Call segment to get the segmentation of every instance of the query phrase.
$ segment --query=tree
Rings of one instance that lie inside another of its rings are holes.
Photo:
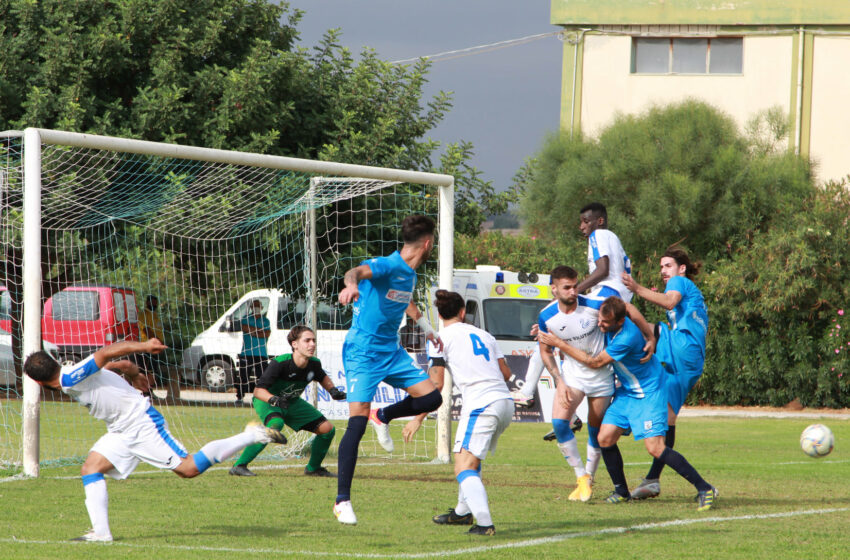
[[[755,232],[764,229],[810,194],[813,188],[807,164],[787,152],[773,153],[769,150],[751,150],[731,119],[702,102],[690,101],[664,107],[655,107],[638,116],[621,115],[595,139],[574,138],[563,135],[550,137],[537,157],[518,174],[518,187],[522,192],[520,209],[531,233],[562,239],[579,239],[576,225],[580,207],[595,200],[608,206],[610,226],[621,238],[634,263],[656,260],[654,255],[676,241],[685,245],[695,257],[709,260],[731,255],[738,247],[745,246]]]

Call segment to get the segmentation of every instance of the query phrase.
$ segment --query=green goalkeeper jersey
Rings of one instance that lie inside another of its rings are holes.
[[[299,397],[309,383],[313,381],[321,382],[326,376],[319,359],[314,357],[309,358],[307,365],[302,369],[296,366],[291,354],[284,354],[272,359],[260,378],[256,383],[256,387],[265,389],[271,393],[289,401]]]

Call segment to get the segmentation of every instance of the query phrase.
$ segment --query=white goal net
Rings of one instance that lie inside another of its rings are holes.
[[[318,356],[336,386],[346,387],[340,351],[352,311],[336,302],[345,271],[370,257],[387,255],[400,247],[399,224],[410,213],[428,214],[438,222],[438,252],[419,271],[418,300],[424,302],[432,286],[451,286],[453,218],[453,179],[443,175],[196,148],[29,128],[22,133],[4,133],[0,157],[0,231],[5,256],[0,287],[0,432],[0,474],[37,474],[40,467],[80,462],[103,429],[81,406],[41,389],[21,373],[22,357],[43,346],[67,364],[82,359],[98,347],[122,339],[137,339],[157,316],[168,351],[159,359],[143,356],[140,361],[156,382],[153,403],[165,416],[173,432],[189,450],[239,430],[255,417],[248,386],[239,394],[238,356],[243,342],[239,324],[257,301],[272,326],[267,351],[272,356],[291,352],[285,336],[292,326],[305,323],[317,330]],[[448,426],[430,420],[412,444],[401,444],[401,421],[392,431],[397,443],[392,459],[419,460],[448,457]],[[347,404],[331,400],[326,391],[312,384],[304,395],[337,425],[336,447],[347,417]],[[281,450],[267,449],[257,461],[279,461],[304,453],[309,435],[288,433],[293,442]],[[410,326],[401,329],[402,343],[424,365],[423,338]],[[382,384],[372,406],[385,406],[403,397],[401,392]],[[361,455],[386,457],[370,430],[361,447]]]

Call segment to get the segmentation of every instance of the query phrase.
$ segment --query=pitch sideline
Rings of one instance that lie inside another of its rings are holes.
[[[806,515],[820,515],[850,511],[850,507],[842,508],[812,509],[768,514],[746,515],[673,520],[664,522],[641,524],[624,527],[614,527],[592,531],[586,531],[491,545],[418,553],[398,553],[388,554],[316,551],[219,547],[123,543],[119,541],[108,544],[72,543],[68,541],[32,540],[9,538],[0,538],[0,543],[37,545],[38,544],[64,544],[72,546],[99,546],[170,550],[247,553],[252,555],[283,554],[295,554],[330,557],[385,559],[398,558],[412,559],[464,555],[505,549],[522,548],[560,542],[575,538],[614,534],[696,524],[768,519],[788,518]]]

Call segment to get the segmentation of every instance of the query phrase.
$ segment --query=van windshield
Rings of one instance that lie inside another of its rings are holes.
[[[550,300],[538,299],[488,299],[483,302],[483,312],[487,331],[498,340],[534,340],[529,332],[533,324],[537,322],[540,311],[548,304]]]
[[[52,315],[54,320],[59,321],[93,321],[99,319],[100,315],[98,293],[94,291],[61,291],[53,296],[53,306]]]

